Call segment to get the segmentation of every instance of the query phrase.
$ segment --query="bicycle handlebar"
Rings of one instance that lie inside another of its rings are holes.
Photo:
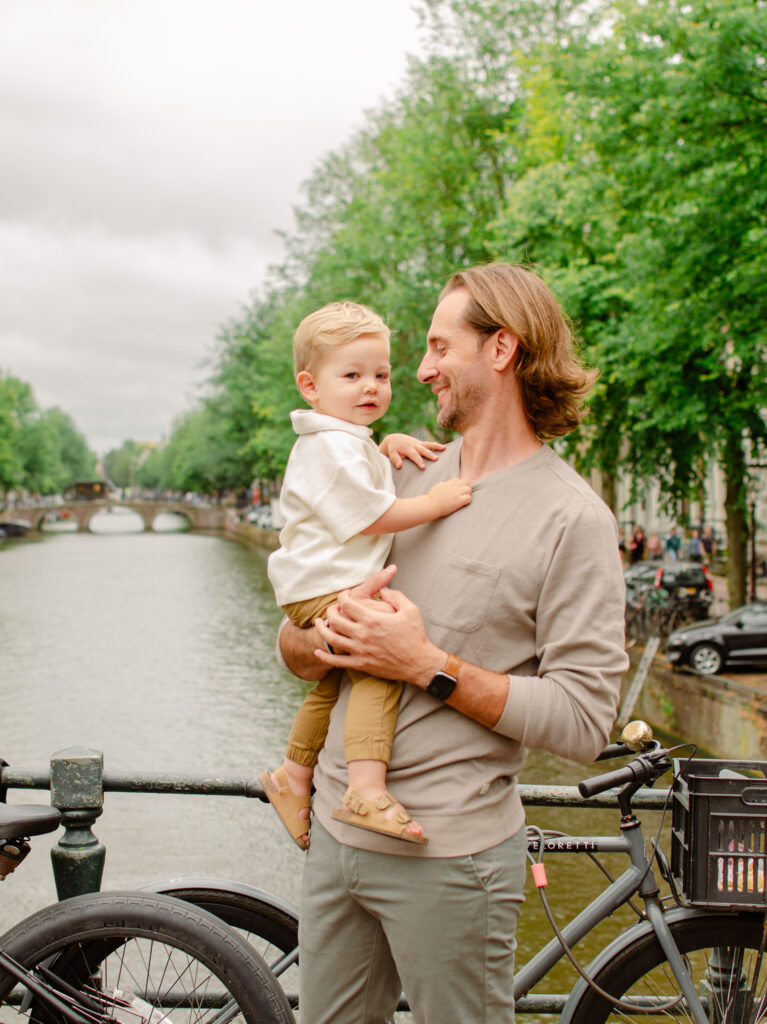
[[[624,756],[629,756],[635,752],[630,749],[623,742],[616,742],[605,747],[595,760],[598,761],[612,759]]]
[[[667,752],[661,748],[651,754],[639,756],[623,767],[607,773],[585,780],[578,784],[578,791],[582,797],[592,797],[612,788],[633,783],[639,785],[650,784],[671,766],[666,757]]]

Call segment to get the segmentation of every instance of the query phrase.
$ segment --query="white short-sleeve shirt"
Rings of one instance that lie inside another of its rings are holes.
[[[271,554],[268,561],[268,573],[279,605],[313,598],[358,584],[383,566],[390,550],[393,535],[364,535],[360,533],[384,514],[395,500],[391,465],[372,439],[370,427],[354,424],[310,410],[296,410],[291,413],[291,422],[298,436],[288,460],[280,498],[281,511],[285,524],[280,533],[280,548]]]

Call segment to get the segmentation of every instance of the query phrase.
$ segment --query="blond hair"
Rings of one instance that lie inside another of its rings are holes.
[[[313,370],[321,358],[324,349],[348,344],[365,335],[379,335],[389,341],[390,330],[379,315],[363,304],[347,301],[330,303],[307,315],[299,324],[293,338],[294,367],[296,374],[304,370]]]
[[[562,436],[578,426],[582,416],[581,406],[596,377],[596,373],[584,367],[577,356],[573,336],[564,314],[552,293],[540,277],[525,267],[499,263],[490,263],[458,272],[451,277],[440,296],[440,300],[455,289],[466,288],[471,296],[464,311],[464,321],[484,338],[504,327],[519,339],[513,369],[522,386],[522,397],[527,416],[537,436],[543,440]]]

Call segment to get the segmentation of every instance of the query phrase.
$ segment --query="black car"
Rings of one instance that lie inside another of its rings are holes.
[[[726,665],[767,665],[767,601],[758,601],[737,609],[716,622],[709,622],[673,632],[668,638],[667,655],[673,665],[689,664],[694,669],[704,674],[715,675]]]
[[[713,600],[713,581],[704,564],[688,562],[648,562],[638,563],[625,570],[627,616],[634,609],[647,604],[648,590],[659,598],[662,606],[670,608],[672,603],[678,612],[666,620],[669,630],[685,621],[707,619],[710,615],[710,607]]]

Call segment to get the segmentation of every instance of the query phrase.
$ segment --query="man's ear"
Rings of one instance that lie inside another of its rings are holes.
[[[303,370],[296,375],[296,384],[301,395],[311,406],[318,400],[316,385],[312,375],[309,371]]]
[[[517,351],[519,343],[518,337],[503,327],[488,339],[488,343],[492,346],[491,353],[494,368],[504,372],[513,361]]]

